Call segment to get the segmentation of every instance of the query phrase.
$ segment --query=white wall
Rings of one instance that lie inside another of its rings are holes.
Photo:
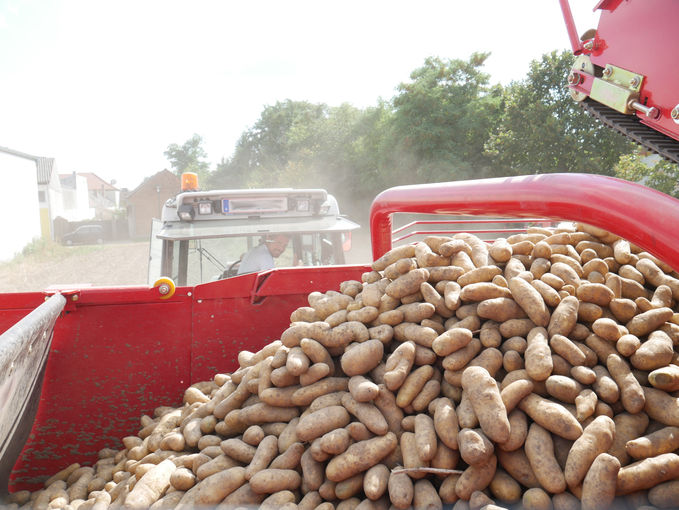
[[[37,177],[35,161],[0,152],[0,180],[6,185],[0,186],[0,261],[9,260],[35,238],[39,238],[41,235]]]
[[[87,179],[82,176],[76,175],[75,182],[75,189],[64,187],[61,188],[61,195],[63,204],[62,217],[70,221],[84,221],[95,217],[95,209],[89,207],[89,197],[87,183]]]

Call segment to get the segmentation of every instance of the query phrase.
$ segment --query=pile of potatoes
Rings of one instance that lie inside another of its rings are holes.
[[[13,493],[9,504],[14,508],[92,510],[115,508],[187,509],[195,506],[321,509],[496,508],[521,506],[528,509],[666,508],[679,506],[679,377],[679,314],[673,310],[679,297],[679,280],[670,267],[622,239],[590,226],[567,224],[554,229],[537,228],[488,244],[471,234],[427,238],[415,244],[396,247],[375,262],[362,281],[344,281],[338,290],[308,295],[309,306],[295,310],[282,336],[256,353],[240,352],[239,370],[187,388],[181,408],[162,407],[142,419],[139,435],[123,438],[124,450],[104,450],[94,467],[70,466],[48,480],[43,491]]]

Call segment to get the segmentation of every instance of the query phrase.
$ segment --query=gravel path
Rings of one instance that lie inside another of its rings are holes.
[[[51,285],[76,284],[90,284],[98,286],[119,285],[145,285],[147,280],[148,260],[148,242],[126,242],[91,246],[55,247],[48,253],[37,253],[21,256],[11,262],[0,264],[0,292],[13,292],[40,291]]]

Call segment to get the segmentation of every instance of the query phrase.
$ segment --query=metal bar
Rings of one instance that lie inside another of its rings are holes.
[[[418,235],[448,235],[462,233],[478,234],[483,233],[524,233],[527,229],[516,228],[518,229],[487,229],[453,230],[438,230],[416,231],[408,233],[393,239],[392,244],[409,238]]]
[[[546,221],[551,221],[544,218],[522,219],[501,218],[495,219],[479,219],[472,217],[467,219],[453,220],[416,220],[409,223],[392,231],[393,235],[413,226],[420,224],[420,225],[435,224],[465,224],[469,223],[478,224],[507,223],[545,222]]]
[[[638,184],[611,177],[588,174],[560,174],[556,173],[395,187],[380,193],[371,206],[370,220],[374,260],[391,249],[392,217],[394,213],[424,213],[428,214],[531,217],[538,215],[557,220],[579,221],[607,230],[626,239],[659,258],[674,268],[679,270],[679,245],[675,228],[679,223],[679,200],[663,193]]]
[[[568,0],[559,0],[564,20],[570,41],[574,54],[578,55],[582,53],[584,48],[578,34]]]
[[[55,322],[64,307],[66,300],[61,294],[55,294],[0,336],[0,395],[4,396],[0,403],[0,501],[8,492],[8,485],[10,474],[29,436],[38,407],[47,359],[49,354]]]

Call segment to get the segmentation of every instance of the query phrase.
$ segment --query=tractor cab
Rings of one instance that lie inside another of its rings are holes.
[[[198,187],[182,175],[182,189],[190,188],[163,204],[161,220],[154,220],[151,237],[148,280],[151,285],[162,277],[171,278],[178,286],[195,285],[238,275],[241,260],[247,252],[277,235],[285,235],[289,240],[285,249],[275,261],[276,267],[336,265],[345,263],[345,252],[351,248],[351,234],[359,225],[342,216],[335,198],[322,189],[294,189],[288,188],[197,191],[189,189]]]

